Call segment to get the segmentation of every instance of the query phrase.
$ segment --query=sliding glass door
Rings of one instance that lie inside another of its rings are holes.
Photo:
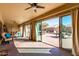
[[[42,42],[44,42],[51,45],[58,47],[59,47],[59,17],[54,17],[56,18],[52,18],[42,21]]]
[[[36,41],[42,41],[41,32],[42,32],[41,29],[42,22],[41,21],[37,21],[39,22],[36,22],[35,28],[36,32]]]
[[[64,16],[60,19],[61,23],[61,37],[60,35],[62,42],[62,48],[68,49],[72,49],[72,19],[71,15],[66,15],[68,16]]]
[[[36,30],[36,39],[37,41],[41,41],[48,44],[58,47],[61,47],[65,49],[72,49],[72,16],[70,15],[65,16],[59,17],[51,18],[44,20],[36,22],[35,28]]]

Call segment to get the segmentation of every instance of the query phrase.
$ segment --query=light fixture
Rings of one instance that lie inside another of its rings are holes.
[[[33,10],[35,12],[37,12],[36,7],[34,5]]]

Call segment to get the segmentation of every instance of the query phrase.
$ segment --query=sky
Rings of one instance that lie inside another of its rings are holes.
[[[62,21],[63,25],[71,25],[72,23],[72,17],[70,16],[66,16],[62,18],[63,20]]]
[[[43,21],[44,22],[45,22],[49,24],[49,26],[59,25],[59,17],[55,17],[57,18],[53,18]],[[62,17],[62,24],[67,26],[72,24],[72,21],[70,20],[72,20],[70,15]]]
[[[57,17],[58,18],[54,18],[48,19],[42,22],[45,22],[49,24],[49,26],[59,25],[59,18]]]

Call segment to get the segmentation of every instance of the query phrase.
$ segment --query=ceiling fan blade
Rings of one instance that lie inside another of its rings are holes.
[[[31,8],[33,7],[29,7],[24,10],[27,10]]]
[[[34,4],[32,3],[27,3],[31,6]]]
[[[36,7],[39,8],[43,8],[44,10],[45,7],[37,5]]]

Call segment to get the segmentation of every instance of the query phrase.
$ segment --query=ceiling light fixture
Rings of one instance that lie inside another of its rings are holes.
[[[44,9],[45,7],[40,5],[37,3],[27,3],[31,6],[27,8],[24,9],[27,10],[31,8],[33,8],[33,11],[36,12],[37,12],[37,8],[39,8]]]
[[[35,12],[37,12],[36,7],[34,5],[33,10]]]

